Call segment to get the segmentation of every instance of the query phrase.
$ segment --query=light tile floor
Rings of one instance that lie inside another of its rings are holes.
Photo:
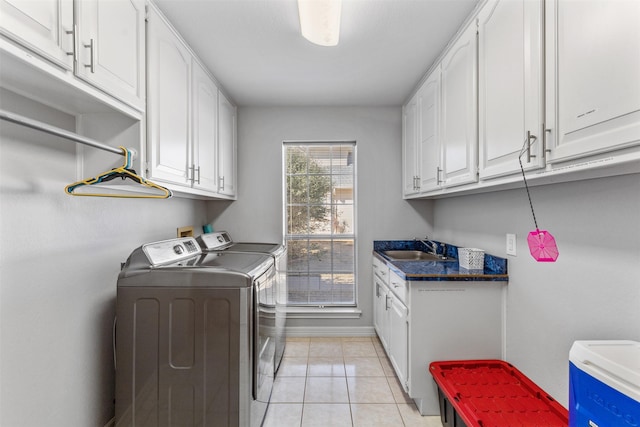
[[[271,402],[263,426],[268,427],[362,427],[442,427],[439,416],[425,417],[420,415],[413,402],[403,391],[378,339],[367,337],[349,338],[289,338],[283,360],[274,385]]]

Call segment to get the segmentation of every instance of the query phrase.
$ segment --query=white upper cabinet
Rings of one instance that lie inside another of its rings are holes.
[[[428,192],[440,188],[442,175],[441,142],[439,135],[440,103],[440,67],[438,66],[427,78],[421,87],[418,92],[418,120],[419,147],[418,168],[420,172],[418,175],[419,190],[422,192]]]
[[[236,154],[237,150],[236,143],[236,131],[237,127],[236,122],[236,107],[226,98],[222,92],[219,92],[218,97],[219,102],[218,109],[219,118],[218,125],[218,193],[228,196],[233,197],[237,196],[236,179]]]
[[[418,98],[416,94],[403,108],[402,115],[403,138],[402,143],[403,179],[403,196],[409,196],[419,192],[419,180],[418,159],[419,153],[418,136]]]
[[[73,6],[73,0],[46,0],[36,1],[14,0],[0,0],[0,33],[14,40],[65,69],[72,70],[74,61],[74,40],[73,31],[74,25]]]
[[[219,90],[213,78],[170,24],[154,6],[149,5],[147,21],[148,70],[147,117],[147,160],[149,178],[179,186],[174,190],[190,195],[231,199],[236,197],[236,108]]]
[[[194,187],[209,191],[216,192],[218,183],[217,174],[217,162],[218,158],[217,147],[217,136],[218,124],[216,119],[218,115],[218,89],[209,75],[199,63],[194,61],[193,66],[193,80],[192,84],[193,100],[193,112],[192,116],[193,136],[191,167],[192,171],[192,182]]]
[[[440,68],[438,65],[433,72],[428,76],[413,98],[403,107],[403,169],[404,197],[418,196],[423,193],[439,189],[442,170],[441,163],[441,146],[438,132],[439,126],[440,98]]]
[[[191,186],[190,142],[191,138],[190,107],[191,98],[190,91],[192,56],[188,49],[154,8],[149,8],[148,25],[148,95],[147,123],[148,129],[148,155],[149,177],[180,185]]]
[[[85,81],[103,92],[141,112],[145,110],[145,0],[42,0],[36,1],[14,0],[0,0],[0,32],[26,48]]]
[[[542,42],[542,0],[490,0],[479,13],[477,18],[479,37],[478,42],[479,114],[479,177],[484,179],[520,172],[518,158],[524,147],[521,159],[524,169],[536,169],[544,167],[543,127]]]
[[[547,126],[550,130],[548,162],[553,163],[585,157],[640,144],[640,1],[554,1],[548,0],[546,7],[546,58],[548,70],[547,79]]]
[[[93,85],[143,111],[145,107],[145,5],[144,0],[82,0],[76,2],[76,6],[78,37],[76,74]]]
[[[443,152],[443,180],[446,187],[456,186],[478,181],[477,166],[478,154],[477,125],[477,30],[475,25],[470,25],[453,45],[441,61],[441,130],[440,134]]]

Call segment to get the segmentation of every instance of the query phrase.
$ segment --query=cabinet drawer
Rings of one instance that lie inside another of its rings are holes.
[[[408,282],[402,279],[396,274],[390,270],[389,279],[389,287],[392,292],[406,305],[407,305],[408,286]]]
[[[388,284],[389,278],[389,269],[387,265],[382,261],[374,257],[373,260],[373,270],[374,274],[378,276],[381,280],[382,279],[385,284]]]

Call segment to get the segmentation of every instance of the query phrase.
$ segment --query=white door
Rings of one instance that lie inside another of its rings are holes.
[[[149,64],[148,83],[149,87],[148,98],[148,129],[149,153],[148,160],[151,178],[182,185],[191,185],[190,177],[188,173],[190,138],[190,96],[191,54],[153,8],[149,8],[148,27],[148,56]]]
[[[553,90],[547,97],[548,120],[551,128],[551,150],[548,161],[555,162],[573,159],[634,145],[640,144],[640,1],[602,1],[586,0],[582,1],[550,1],[547,7],[547,61],[550,77],[558,76]]]
[[[236,195],[236,128],[236,110],[234,105],[229,102],[222,92],[219,92],[218,97],[219,102],[218,109],[219,120],[218,127],[218,192],[225,195],[232,196]]]
[[[42,0],[38,1],[12,0],[0,0],[0,32],[65,69],[72,70],[74,57],[73,17],[73,0]]]
[[[402,159],[403,179],[403,194],[406,196],[418,193],[419,189],[419,173],[417,169],[418,143],[418,134],[417,130],[418,116],[418,101],[416,95],[403,109],[403,155]]]
[[[444,185],[448,187],[477,181],[477,101],[476,42],[477,34],[476,25],[470,25],[455,43],[441,62],[442,76],[442,119],[441,134],[443,153]]]
[[[192,85],[193,93],[193,112],[192,116],[193,132],[193,153],[191,177],[194,187],[213,192],[217,192],[217,126],[218,90],[214,83],[207,73],[200,64],[194,61]]]
[[[145,9],[143,0],[83,0],[76,3],[76,9],[79,35],[78,52],[77,75],[115,97],[144,111],[145,37]]]
[[[441,170],[441,149],[439,133],[440,91],[440,67],[437,67],[433,73],[428,77],[419,91],[419,111],[420,115],[419,119],[420,151],[419,161],[420,179],[419,186],[422,193],[440,188]]]
[[[486,4],[478,15],[479,43],[479,175],[483,179],[520,172],[519,156],[525,169],[536,169],[544,166],[542,123],[543,119],[542,102],[542,2],[538,0],[492,0]],[[520,157],[526,138],[530,146]]]

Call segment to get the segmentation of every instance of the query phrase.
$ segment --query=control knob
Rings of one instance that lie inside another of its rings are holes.
[[[173,248],[174,252],[179,255],[180,255],[184,252],[184,248],[180,245],[175,245]]]

